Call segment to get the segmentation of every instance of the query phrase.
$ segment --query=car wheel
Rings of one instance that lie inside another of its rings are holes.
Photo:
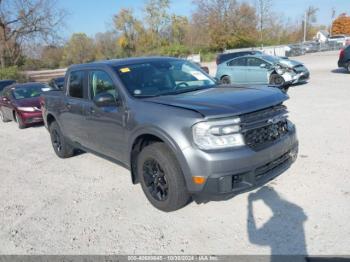
[[[5,117],[4,114],[0,108],[0,120],[5,123],[11,121]]]
[[[188,204],[191,198],[189,193],[188,193],[184,177],[180,167],[174,155],[167,147],[164,143],[154,143],[144,148],[138,156],[137,167],[137,174],[141,182],[142,188],[147,198],[153,206],[160,210],[167,212],[178,210]]]
[[[226,85],[230,85],[231,84],[231,80],[229,76],[223,76],[221,79],[221,84]]]
[[[17,112],[15,114],[15,120],[18,125],[19,129],[25,129],[26,127],[26,126],[23,121],[21,117],[19,116]]]
[[[348,62],[347,66],[347,70],[350,74],[350,62]]]
[[[73,156],[74,154],[74,148],[69,144],[67,140],[63,135],[57,122],[53,122],[49,127],[52,145],[56,154],[59,158],[68,158]]]
[[[283,77],[277,74],[273,74],[272,76],[271,74],[270,80],[270,84],[273,85],[279,86],[283,86],[285,85],[285,81]]]

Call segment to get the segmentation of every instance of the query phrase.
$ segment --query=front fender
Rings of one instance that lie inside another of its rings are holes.
[[[138,137],[145,135],[152,135],[157,137],[163,141],[169,148],[174,154],[183,173],[187,185],[192,182],[192,176],[190,172],[190,169],[183,153],[184,148],[180,148],[178,144],[172,137],[172,136],[165,131],[157,127],[151,126],[143,126],[132,132],[132,133],[128,142],[128,152],[130,152],[129,157],[129,166],[132,167],[132,154],[131,154],[134,143]]]

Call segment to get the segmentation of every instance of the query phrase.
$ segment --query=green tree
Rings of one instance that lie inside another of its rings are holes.
[[[87,36],[86,34],[82,33],[74,33],[68,42],[65,46],[64,51],[64,56],[63,61],[65,65],[76,64],[84,63],[93,61],[95,58],[95,48],[93,39]]]
[[[103,59],[112,59],[116,57],[118,52],[118,37],[116,33],[114,32],[107,32],[103,33],[100,33],[96,34],[95,39],[96,54],[96,58],[100,60]]]
[[[42,48],[40,59],[42,62],[43,67],[51,69],[55,69],[59,68],[60,64],[61,60],[62,61],[64,53],[64,48],[59,46],[49,45]]]
[[[127,56],[130,56],[136,49],[136,43],[138,35],[142,29],[142,24],[134,16],[132,9],[121,9],[119,13],[115,15],[113,19],[115,28],[119,32],[120,36],[118,40],[119,45]]]
[[[207,33],[206,44],[210,49],[217,50],[223,50],[227,48],[238,47],[243,47],[252,45],[256,42],[257,34],[257,22],[256,11],[254,7],[244,2],[239,2],[235,0],[194,0],[194,4],[196,8],[192,18],[195,22],[194,23],[192,33],[202,35]]]

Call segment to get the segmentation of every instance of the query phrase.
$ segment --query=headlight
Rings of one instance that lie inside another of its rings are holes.
[[[33,107],[19,107],[17,108],[19,111],[28,112],[34,112],[37,110]]]
[[[241,129],[240,126],[240,118],[235,118],[235,119],[216,121],[201,122],[194,125],[192,129],[193,133],[193,138],[195,143],[200,149],[207,150],[220,149],[238,147],[244,145],[244,140],[242,134],[239,133]]]

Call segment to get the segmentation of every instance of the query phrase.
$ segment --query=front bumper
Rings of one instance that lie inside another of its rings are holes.
[[[291,75],[291,80],[288,82],[291,84],[305,83],[306,82],[310,79],[310,72],[306,71],[305,72],[301,72],[296,74],[292,76]]]
[[[205,196],[206,198],[227,197],[251,190],[266,183],[277,176],[284,172],[296,159],[298,151],[298,142],[295,129],[266,148],[256,151],[247,146],[232,150],[220,152],[205,152],[191,147],[183,151],[184,158],[187,159],[186,164],[182,165],[189,192],[197,196]],[[206,178],[206,183],[203,185],[197,185],[192,182],[192,176],[201,176]]]
[[[43,119],[41,111],[37,111],[35,112],[18,112],[24,124],[28,125],[32,124],[41,123],[43,122]]]

